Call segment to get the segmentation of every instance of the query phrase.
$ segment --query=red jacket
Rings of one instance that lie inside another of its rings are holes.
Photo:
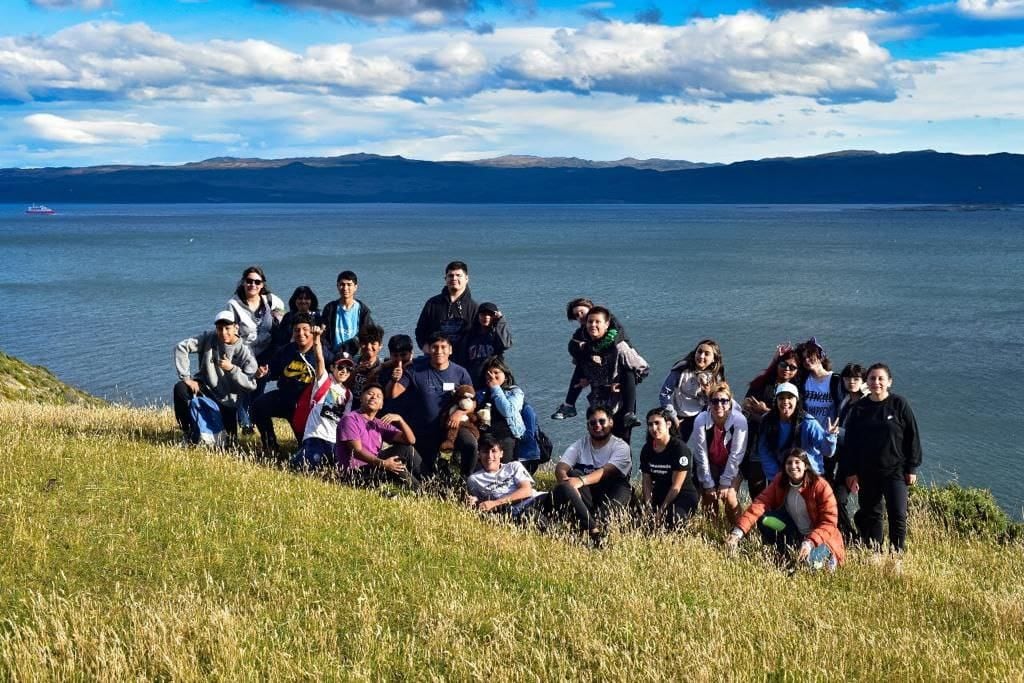
[[[799,491],[805,502],[812,527],[806,538],[816,545],[826,544],[840,565],[845,561],[845,549],[842,536],[837,527],[838,511],[836,499],[830,486],[824,478],[819,476],[810,486],[806,481]],[[789,485],[788,479],[784,473],[779,473],[771,483],[754,501],[737,522],[737,526],[746,534],[765,513],[784,507]]]

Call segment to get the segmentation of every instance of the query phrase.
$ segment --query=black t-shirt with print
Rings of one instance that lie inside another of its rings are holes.
[[[651,475],[653,486],[653,496],[656,501],[662,500],[670,488],[674,472],[683,471],[687,472],[680,496],[698,496],[692,473],[692,455],[690,450],[679,438],[672,438],[661,453],[657,453],[649,443],[645,443],[640,453],[640,468],[642,472]]]

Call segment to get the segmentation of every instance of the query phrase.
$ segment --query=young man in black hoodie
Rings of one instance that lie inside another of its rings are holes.
[[[452,261],[445,267],[445,286],[440,293],[427,300],[423,307],[416,326],[415,335],[418,347],[426,353],[426,347],[431,336],[439,331],[451,342],[453,348],[458,348],[462,337],[476,318],[478,306],[473,300],[468,286],[469,280],[468,265],[460,261]]]

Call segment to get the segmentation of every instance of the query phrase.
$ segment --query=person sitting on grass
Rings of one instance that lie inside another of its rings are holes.
[[[724,380],[706,388],[708,408],[697,415],[694,421],[689,445],[693,453],[695,467],[700,484],[703,507],[717,515],[721,504],[724,508],[729,523],[734,525],[740,513],[738,491],[743,479],[739,468],[746,452],[747,422],[734,400],[730,386]]]
[[[815,569],[826,568],[833,569],[845,561],[845,549],[842,536],[838,528],[838,516],[836,499],[827,481],[813,470],[807,451],[794,447],[785,453],[784,472],[777,475],[770,484],[753,502],[740,518],[726,540],[727,548],[731,551],[735,550],[740,540],[757,523],[764,544],[773,547],[779,560],[794,569],[803,564]]]
[[[648,436],[640,455],[640,468],[642,472],[642,491],[645,511],[653,515],[657,526],[673,527],[685,522],[698,506],[699,496],[691,474],[693,459],[690,449],[680,440],[671,415],[663,408],[655,408],[646,413]]]
[[[215,317],[215,331],[207,331],[198,336],[183,340],[175,347],[174,356],[176,369],[180,380],[173,388],[173,401],[176,420],[188,443],[194,444],[199,442],[198,429],[192,417],[189,404],[192,398],[201,393],[218,404],[229,442],[237,442],[237,427],[236,406],[240,395],[256,389],[257,362],[250,349],[239,337],[237,325],[233,311],[224,310]],[[192,352],[198,355],[198,372],[191,376],[189,356]]]
[[[353,393],[349,386],[355,361],[344,351],[336,357],[328,372],[322,346],[322,328],[314,326],[313,331],[317,368],[310,396],[309,409],[304,425],[302,444],[290,462],[291,469],[312,471],[333,463],[337,431],[342,416],[347,413],[353,403]],[[293,420],[302,419],[298,405]]]
[[[632,499],[632,490],[629,483],[632,461],[629,444],[622,439],[613,435],[613,418],[610,410],[602,406],[592,406],[586,411],[588,434],[568,447],[555,468],[556,483],[547,502],[545,512],[572,514],[579,529],[588,533],[592,544],[597,547],[603,544],[606,533],[602,523],[613,509],[626,510]]]
[[[478,456],[479,468],[467,480],[467,496],[466,501],[469,506],[483,513],[504,513],[509,515],[515,520],[525,520],[540,512],[531,510],[535,502],[545,494],[534,489],[534,481],[521,462],[516,461],[502,462],[506,460],[501,441],[489,434],[483,434],[478,441]]]
[[[413,489],[419,488],[422,461],[414,446],[416,440],[413,431],[401,416],[390,413],[377,417],[384,403],[384,389],[378,384],[367,384],[363,389],[358,410],[346,414],[339,424],[337,433],[336,458],[340,476],[349,483],[367,485],[391,482]],[[385,443],[390,445],[382,449]]]

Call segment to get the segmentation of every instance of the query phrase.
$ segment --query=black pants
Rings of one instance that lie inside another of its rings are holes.
[[[564,403],[567,405],[575,406],[583,387],[577,386],[583,377],[583,375],[578,364],[574,366],[574,371],[570,380],[569,386]]]
[[[621,477],[611,477],[607,476],[595,484],[576,489],[569,483],[560,483],[552,489],[550,496],[535,504],[543,506],[542,511],[562,515],[572,515],[581,531],[592,531],[598,526],[600,519],[615,509],[627,510],[632,498],[632,490],[627,480]],[[579,476],[570,472],[571,477]]]
[[[173,386],[173,403],[176,420],[179,427],[191,443],[198,443],[198,429],[191,415],[189,404],[194,395],[192,391],[184,381],[180,381]],[[237,439],[238,426],[236,408],[232,406],[226,406],[218,403],[225,430],[229,439],[233,441]],[[200,384],[203,393],[210,398],[217,400],[206,389],[204,385]]]
[[[462,477],[467,478],[476,469],[477,461],[477,439],[466,428],[460,428],[454,441],[452,457],[452,463],[457,466]],[[437,427],[421,433],[417,432],[417,444],[420,448],[422,459],[423,476],[430,477],[438,473],[438,460],[440,444],[444,438]]]
[[[883,541],[882,513],[883,505],[888,516],[889,542],[893,550],[900,552],[904,550],[907,532],[908,486],[903,478],[874,478],[859,477],[859,509],[855,516],[856,525],[864,542],[876,549],[881,549]]]
[[[798,530],[794,521],[784,507],[769,512],[756,521],[764,545],[773,547],[780,562],[789,559],[791,552],[803,543],[804,537]],[[777,531],[764,525],[764,518],[769,515],[775,517],[784,522],[785,526],[783,530]]]
[[[697,510],[700,498],[696,492],[691,492],[681,491],[666,510],[666,514],[663,520],[665,526],[672,527],[682,524]],[[655,491],[652,497],[652,504],[656,509],[660,506],[667,492],[664,493]]]
[[[755,461],[751,459],[751,455],[748,453],[740,466],[740,470],[747,485],[750,498],[753,501],[767,486],[766,479],[760,461]]]
[[[290,422],[296,407],[298,396],[278,390],[273,390],[262,395],[253,402],[251,409],[252,420],[259,432],[262,446],[268,450],[277,449],[277,441],[272,418],[276,417],[286,419]],[[302,435],[295,433],[296,440],[301,441]]]
[[[379,453],[378,457],[382,459],[397,457],[405,465],[406,471],[402,473],[391,472],[381,468],[368,465],[348,470],[342,475],[342,479],[348,483],[358,486],[378,486],[385,483],[394,483],[413,490],[419,489],[421,483],[422,469],[422,458],[413,446],[406,444],[393,444]]]

